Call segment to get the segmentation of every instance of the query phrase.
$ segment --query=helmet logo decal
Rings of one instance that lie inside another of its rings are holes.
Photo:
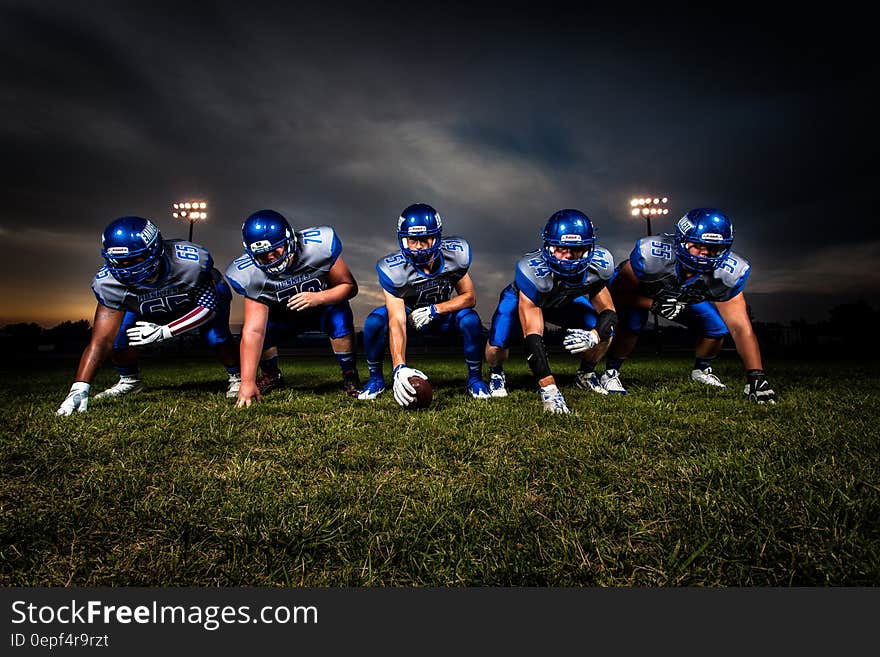
[[[259,240],[250,244],[249,248],[251,251],[258,252],[264,250],[269,250],[271,247],[271,242],[267,240]]]
[[[564,234],[559,237],[560,242],[564,243],[568,242],[579,243],[582,241],[582,236],[575,234]]]
[[[427,226],[410,226],[407,232],[410,235],[419,234],[423,234],[427,232]]]
[[[158,233],[158,229],[154,224],[149,221],[147,221],[142,231],[139,233],[145,244],[150,244]]]
[[[105,250],[109,256],[124,256],[129,254],[129,248],[124,246],[118,246],[116,247],[111,247]]]
[[[722,242],[724,238],[721,234],[715,233],[704,233],[701,237],[703,241],[708,242]]]
[[[686,233],[694,228],[694,224],[685,216],[680,219],[678,223],[677,227],[682,233]]]

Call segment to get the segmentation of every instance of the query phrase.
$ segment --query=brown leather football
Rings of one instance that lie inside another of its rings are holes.
[[[415,390],[416,399],[405,407],[411,410],[426,408],[431,404],[433,397],[433,387],[429,381],[417,376],[410,376],[409,382]]]

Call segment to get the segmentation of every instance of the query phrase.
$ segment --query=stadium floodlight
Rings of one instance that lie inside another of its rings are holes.
[[[207,210],[207,202],[202,200],[190,200],[188,201],[180,201],[172,203],[173,212],[172,217],[176,219],[180,218],[189,222],[189,235],[188,240],[192,242],[193,236],[193,226],[196,221],[203,221],[207,219],[208,213],[203,210]]]
[[[669,209],[665,207],[668,202],[668,197],[652,196],[644,196],[630,199],[631,216],[636,217],[641,216],[645,218],[648,236],[652,235],[651,216],[659,216],[669,214]]]

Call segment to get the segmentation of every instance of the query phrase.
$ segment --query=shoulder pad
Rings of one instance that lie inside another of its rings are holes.
[[[455,236],[450,236],[441,240],[440,248],[444,258],[445,258],[447,267],[451,265],[458,269],[469,269],[472,259],[472,251],[468,241],[463,238]]]
[[[596,245],[590,263],[590,267],[595,271],[600,279],[607,282],[611,277],[614,271],[614,258],[610,251],[603,247]]]
[[[329,270],[341,253],[342,245],[333,228],[328,226],[316,226],[295,232],[299,250],[295,267],[307,266],[317,269]]]

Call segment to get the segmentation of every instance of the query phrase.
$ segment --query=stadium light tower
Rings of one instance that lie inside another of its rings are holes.
[[[668,202],[668,197],[645,196],[631,199],[630,204],[630,212],[633,217],[645,217],[647,225],[647,237],[653,234],[651,226],[651,217],[665,215],[669,213],[669,209],[665,206]]]
[[[189,234],[188,241],[192,241],[193,235],[193,226],[196,221],[203,221],[207,219],[207,202],[203,200],[188,200],[172,203],[172,217],[184,219],[189,222]]]

